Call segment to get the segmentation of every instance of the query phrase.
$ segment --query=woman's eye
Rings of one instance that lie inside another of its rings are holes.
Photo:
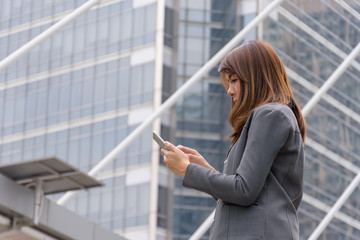
[[[231,82],[234,83],[238,80],[236,79],[232,79]]]

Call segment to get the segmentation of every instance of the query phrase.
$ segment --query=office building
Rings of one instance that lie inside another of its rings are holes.
[[[54,156],[58,157],[85,172],[89,171],[121,142],[220,49],[267,5],[262,0],[104,0],[5,69],[0,74],[0,164]],[[210,196],[181,187],[181,178],[169,173],[164,165],[156,144],[151,137],[153,129],[168,140],[195,148],[220,171],[230,142],[226,138],[230,131],[227,121],[230,100],[220,83],[218,71],[215,67],[171,109],[149,127],[96,176],[104,183],[104,187],[80,192],[65,204],[71,210],[129,239],[188,239],[212,211],[216,203]],[[264,22],[246,36],[244,40],[263,39],[273,46],[284,62],[296,96],[302,108],[314,93],[342,62],[360,40],[359,19],[344,5],[335,0],[327,1],[290,0],[284,3],[267,17]],[[359,68],[357,62],[348,69],[328,92],[329,97],[323,100],[307,115],[308,129],[304,200],[299,211],[301,239],[307,238],[357,173],[360,159],[359,96]],[[24,1],[0,1],[0,59],[4,58],[85,2],[81,0],[73,1],[28,0]],[[359,190],[356,190],[324,232],[323,239],[359,239]],[[345,4],[358,13],[360,5],[357,1],[347,0]],[[61,195],[55,195],[50,198],[56,201]],[[208,233],[202,238],[207,239]]]

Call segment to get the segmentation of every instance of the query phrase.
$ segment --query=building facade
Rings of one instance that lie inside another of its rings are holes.
[[[0,74],[0,164],[56,156],[87,173],[125,138],[236,34],[254,18],[267,5],[263,0],[108,0],[103,1],[11,65]],[[225,137],[231,132],[227,122],[230,100],[220,83],[218,71],[214,68],[173,107],[151,126],[113,161],[100,171],[97,177],[105,183],[105,187],[81,192],[65,204],[68,208],[130,239],[188,239],[214,208],[216,203],[210,196],[182,187],[181,178],[169,173],[162,161],[158,147],[150,138],[154,129],[167,140],[197,149],[220,172],[229,143]],[[285,64],[296,97],[302,108],[314,93],[334,71],[360,40],[359,20],[346,5],[360,13],[360,4],[356,1],[347,0],[344,5],[335,0],[327,1],[290,0],[284,3],[266,18],[264,22],[246,36],[245,40],[263,39],[273,46]],[[356,61],[341,77],[306,118],[308,127],[306,152],[305,193],[299,212],[301,240],[308,237],[360,169],[359,65]],[[0,59],[4,58],[86,1],[62,1],[40,0],[12,1],[0,0]],[[360,239],[360,191],[356,189],[344,206],[324,232],[321,239]],[[55,201],[61,196],[50,197]],[[208,239],[207,232],[202,239]]]

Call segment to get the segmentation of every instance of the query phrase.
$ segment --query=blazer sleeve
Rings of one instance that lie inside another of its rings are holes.
[[[194,164],[190,164],[187,168],[183,181],[184,187],[192,188],[209,194],[216,198],[231,203],[243,206],[249,206],[256,200],[262,189],[269,173],[274,160],[287,139],[290,131],[292,129],[290,120],[285,115],[285,114],[276,108],[265,108],[255,112],[248,131],[248,136],[243,155],[235,175],[229,175],[222,173],[217,173],[204,167]]]

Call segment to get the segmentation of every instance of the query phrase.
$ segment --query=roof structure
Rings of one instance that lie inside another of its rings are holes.
[[[89,187],[100,186],[103,184],[60,160],[55,158],[43,159],[0,167],[0,192],[5,193],[0,196],[0,238],[5,240],[23,240],[44,239],[49,240],[58,239],[115,240],[123,240],[124,238],[86,219],[45,197],[41,197],[40,206],[37,207],[37,184],[41,182],[40,186],[44,193],[52,193],[74,189],[88,188]],[[36,216],[38,216],[38,223],[35,222]]]

